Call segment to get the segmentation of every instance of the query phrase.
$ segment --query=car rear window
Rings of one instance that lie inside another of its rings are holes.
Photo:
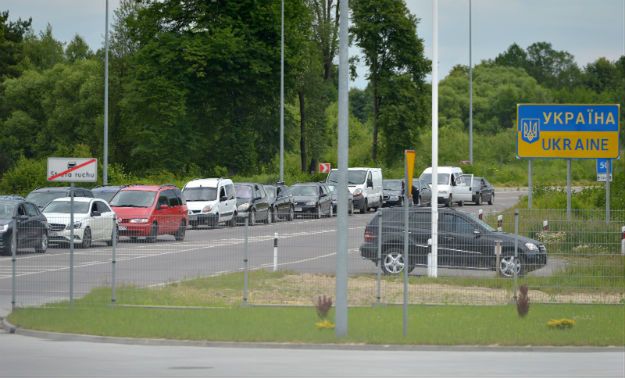
[[[144,207],[142,208],[150,207],[154,202],[156,196],[156,192],[150,191],[127,190],[125,191],[121,191],[115,196],[111,202],[111,206],[120,207]]]

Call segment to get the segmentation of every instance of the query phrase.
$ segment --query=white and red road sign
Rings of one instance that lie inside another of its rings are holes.
[[[331,163],[319,163],[319,172],[322,173],[330,173],[331,169]]]
[[[48,158],[47,175],[47,180],[50,182],[97,182],[97,159],[93,158],[58,158],[53,157]]]

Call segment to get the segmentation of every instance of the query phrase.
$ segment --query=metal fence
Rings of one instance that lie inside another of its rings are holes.
[[[335,297],[336,237],[336,220],[330,215],[299,216],[293,221],[279,220],[265,224],[260,216],[252,227],[247,218],[235,226],[230,224],[181,230],[175,219],[162,219],[156,236],[121,231],[118,239],[114,219],[77,220],[74,225],[74,247],[69,246],[71,227],[60,219],[48,219],[49,227],[45,249],[40,228],[33,225],[18,225],[0,235],[0,293],[4,307],[20,307],[72,301],[95,305],[167,306],[288,305],[311,305],[319,295]],[[403,269],[409,268],[408,297],[410,303],[445,304],[504,304],[512,301],[519,285],[527,285],[532,303],[625,303],[625,212],[614,211],[608,223],[602,211],[574,211],[568,218],[565,210],[520,209],[497,214],[483,211],[480,222],[477,209],[439,209],[437,270],[428,269],[428,261],[432,262],[430,209],[410,207],[408,228],[404,223],[403,208],[395,208],[349,216],[348,303],[352,306],[403,303]],[[404,236],[408,229],[408,259],[405,258]]]

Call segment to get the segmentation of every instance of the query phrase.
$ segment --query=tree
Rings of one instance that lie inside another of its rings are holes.
[[[378,148],[379,114],[385,105],[383,95],[380,89],[384,82],[391,80],[393,76],[407,74],[418,89],[422,89],[425,75],[430,69],[430,64],[424,55],[423,40],[418,38],[416,30],[418,21],[416,17],[409,13],[404,1],[388,0],[354,0],[352,4],[353,19],[352,36],[357,45],[363,50],[364,58],[369,70],[368,77],[373,93],[373,138],[371,155],[373,160],[377,162]]]
[[[8,21],[9,17],[9,11],[0,12],[0,81],[7,77],[14,77],[18,76],[20,72],[19,65],[23,58],[23,43],[24,37],[31,28],[32,19],[24,20],[19,19],[14,22]]]
[[[26,36],[24,44],[24,49],[26,61],[26,66],[42,70],[45,69],[52,68],[55,64],[63,62],[65,58],[63,47],[63,43],[55,39],[52,32],[52,28],[49,23],[44,31],[40,32],[39,38],[32,34]]]
[[[83,38],[76,34],[71,42],[67,46],[65,50],[65,57],[68,62],[73,63],[80,60],[84,60],[88,59],[93,56],[93,53]]]

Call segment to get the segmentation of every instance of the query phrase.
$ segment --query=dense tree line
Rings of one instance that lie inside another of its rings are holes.
[[[110,49],[109,107],[110,159],[115,168],[140,177],[156,172],[171,172],[178,176],[276,173],[279,135],[280,31],[280,1],[124,0],[115,12]],[[0,179],[21,164],[28,167],[53,155],[103,156],[103,49],[92,52],[80,36],[65,44],[55,39],[51,26],[36,34],[29,20],[12,20],[7,12],[0,14]],[[361,57],[352,57],[368,66],[368,88],[350,90],[350,164],[376,164],[391,168],[400,166],[402,150],[417,147],[422,164],[429,164],[430,85],[424,81],[432,64],[425,58],[423,42],[418,33],[419,18],[411,14],[402,0],[352,0],[350,40],[363,51]],[[570,52],[555,50],[548,42],[537,42],[524,49],[515,43],[492,60],[483,61],[474,68],[474,125],[476,132],[476,160],[498,161],[501,165],[514,161],[515,104],[525,102],[581,103],[619,103],[625,113],[625,56],[613,62],[603,58],[579,68]],[[285,0],[285,67],[287,172],[312,171],[319,160],[336,162],[336,124],[338,29],[338,0]],[[440,115],[441,137],[452,143],[441,144],[441,163],[456,163],[467,158],[464,140],[468,126],[468,67],[456,65],[440,85]]]

